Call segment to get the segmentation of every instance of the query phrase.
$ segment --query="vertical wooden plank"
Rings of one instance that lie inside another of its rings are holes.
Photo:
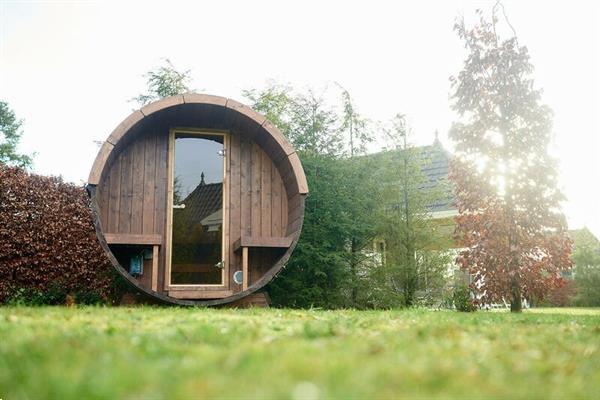
[[[107,226],[107,231],[104,233],[119,233],[119,220],[120,198],[121,200],[120,190],[121,160],[119,156],[113,163],[110,170],[109,182],[110,186],[109,195],[109,206]]]
[[[147,260],[145,259],[141,262],[143,262],[143,273],[142,275],[138,277],[138,281],[146,288],[150,288],[151,284],[151,270],[152,260]]]
[[[163,235],[163,241],[160,247],[159,252],[158,292],[164,293],[164,281],[166,265],[166,243],[167,241],[165,229],[167,209],[166,208],[167,201],[166,197],[167,189],[167,163],[168,141],[168,131],[163,127],[158,126],[155,131],[156,137],[156,153],[155,158],[156,162],[155,175],[155,193],[154,216],[154,233]]]
[[[261,236],[266,237],[272,237],[271,200],[272,195],[271,190],[271,183],[272,179],[271,174],[271,170],[272,162],[266,153],[260,149],[261,157],[261,210]]]
[[[261,151],[258,145],[252,142],[251,166],[252,176],[251,216],[251,236],[260,236],[261,232],[261,202],[262,198],[261,193],[261,160],[262,162]]]
[[[173,196],[174,176],[175,138],[175,134],[173,131],[169,131],[167,142],[167,157],[166,198],[165,243],[166,255],[163,289],[168,291],[171,284],[171,270],[172,238],[172,224]]]
[[[151,288],[153,291],[157,291],[158,285],[158,274],[159,252],[159,246],[154,244],[153,248],[152,263]]]
[[[288,214],[288,200],[286,192],[285,187],[283,184],[283,181],[281,181],[281,189],[282,193],[281,200],[281,205],[282,225],[281,223],[282,235],[287,236]]]
[[[251,236],[251,204],[252,184],[251,161],[251,144],[246,138],[242,138],[241,141],[241,235],[247,236]]]
[[[167,133],[163,134],[158,134],[157,139],[155,160],[156,158],[155,175],[155,194],[154,217],[154,233],[165,235],[164,229],[166,220],[167,186],[167,167],[168,135]]]
[[[133,165],[132,160],[132,147],[128,146],[120,155],[121,161],[121,201],[119,213],[119,228],[118,233],[130,233],[131,229],[131,215],[133,191],[132,178],[132,169]]]
[[[225,154],[224,161],[223,194],[222,203],[223,201],[223,214],[222,227],[224,236],[222,246],[222,256],[226,266],[222,272],[223,280],[223,285],[229,288],[230,277],[229,273],[231,268],[230,261],[230,225],[229,227],[230,219],[231,204],[230,197],[230,176],[231,170],[230,161],[231,157],[230,152],[230,137],[227,133],[223,138]]]
[[[106,173],[106,176],[98,187],[98,191],[97,193],[101,225],[104,232],[107,232],[108,225],[109,203],[110,182],[109,181],[110,175]]]
[[[157,142],[156,135],[152,133],[145,142],[144,159],[144,180],[142,229],[142,234],[147,234],[162,233],[154,231],[155,207],[156,175],[156,148]]]
[[[276,168],[272,164],[271,173],[271,185],[272,189],[271,204],[271,222],[272,236],[277,237],[281,237],[282,233],[281,224],[282,226],[281,199],[282,196],[281,191],[281,179],[278,172]]]
[[[144,205],[144,177],[145,159],[144,161],[145,145],[146,139],[139,138],[132,146],[132,198],[131,223],[130,232],[133,234],[141,234],[142,232],[143,213]]]
[[[242,262],[243,282],[242,289],[245,290],[248,288],[249,277],[248,258],[248,247],[243,247],[242,250]]]
[[[230,134],[230,148],[229,152],[230,164],[230,239],[229,243],[230,261],[229,269],[230,275],[230,289],[237,293],[241,287],[233,281],[232,274],[241,268],[238,259],[238,254],[233,251],[233,243],[241,237],[241,170],[240,137],[236,134]]]

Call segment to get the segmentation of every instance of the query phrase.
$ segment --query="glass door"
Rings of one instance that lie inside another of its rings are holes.
[[[223,256],[223,207],[225,136],[221,134],[175,132],[173,142],[173,166],[172,215],[171,266],[170,271],[171,285],[223,285],[225,263]]]

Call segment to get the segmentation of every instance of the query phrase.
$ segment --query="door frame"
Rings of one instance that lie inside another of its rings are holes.
[[[229,186],[230,166],[229,150],[230,146],[230,134],[228,130],[185,128],[171,128],[169,131],[167,161],[167,205],[165,247],[165,267],[164,290],[170,292],[185,292],[189,298],[194,297],[192,292],[198,292],[198,298],[206,298],[210,291],[214,291],[214,298],[225,297],[230,294],[225,293],[229,287],[229,269],[230,265],[229,254],[229,238],[230,190]],[[223,136],[223,148],[225,153],[223,157],[223,193],[222,197],[223,205],[222,252],[222,259],[225,265],[222,270],[221,284],[171,284],[172,245],[173,201],[175,139],[177,134],[183,134],[191,136]]]

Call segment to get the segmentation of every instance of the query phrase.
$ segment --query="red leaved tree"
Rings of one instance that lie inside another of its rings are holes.
[[[454,123],[449,135],[456,143],[457,157],[452,168],[451,177],[455,185],[459,215],[456,219],[456,237],[464,248],[456,260],[472,277],[472,289],[478,292],[477,302],[485,304],[509,301],[513,312],[521,311],[523,299],[542,299],[550,289],[562,285],[561,270],[570,268],[571,241],[566,234],[566,221],[559,207],[563,196],[557,188],[557,169],[555,161],[548,154],[552,125],[552,111],[541,103],[541,91],[534,88],[532,76],[533,69],[526,46],[520,46],[515,35],[503,41],[499,36],[495,12],[490,23],[479,13],[479,24],[468,30],[463,21],[456,22],[455,29],[464,44],[468,54],[461,72],[451,79],[453,90],[453,109],[459,114],[459,121]]]

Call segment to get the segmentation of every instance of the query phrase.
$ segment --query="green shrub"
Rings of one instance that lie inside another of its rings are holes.
[[[38,291],[26,288],[18,288],[8,295],[6,299],[6,303],[10,305],[31,306],[40,305],[44,304],[41,301],[41,293]]]
[[[586,265],[582,266],[577,266],[574,272],[575,279],[576,293],[574,303],[576,306],[593,307],[600,307],[600,265]]]
[[[46,291],[40,292],[42,304],[49,305],[61,305],[65,304],[66,300],[67,293],[65,288],[61,284],[57,283],[52,283]]]
[[[102,297],[98,292],[94,291],[80,291],[75,294],[75,300],[76,304],[87,305],[95,305],[104,303],[104,299]]]
[[[61,284],[57,283],[52,283],[49,288],[43,291],[41,290],[30,288],[24,288],[22,287],[15,290],[11,293],[7,300],[7,304],[33,306],[50,305],[63,305],[66,301],[67,292]]]
[[[453,304],[457,311],[464,312],[471,312],[476,311],[476,307],[474,303],[471,295],[472,291],[467,284],[463,283],[457,283],[454,290],[453,297]]]

